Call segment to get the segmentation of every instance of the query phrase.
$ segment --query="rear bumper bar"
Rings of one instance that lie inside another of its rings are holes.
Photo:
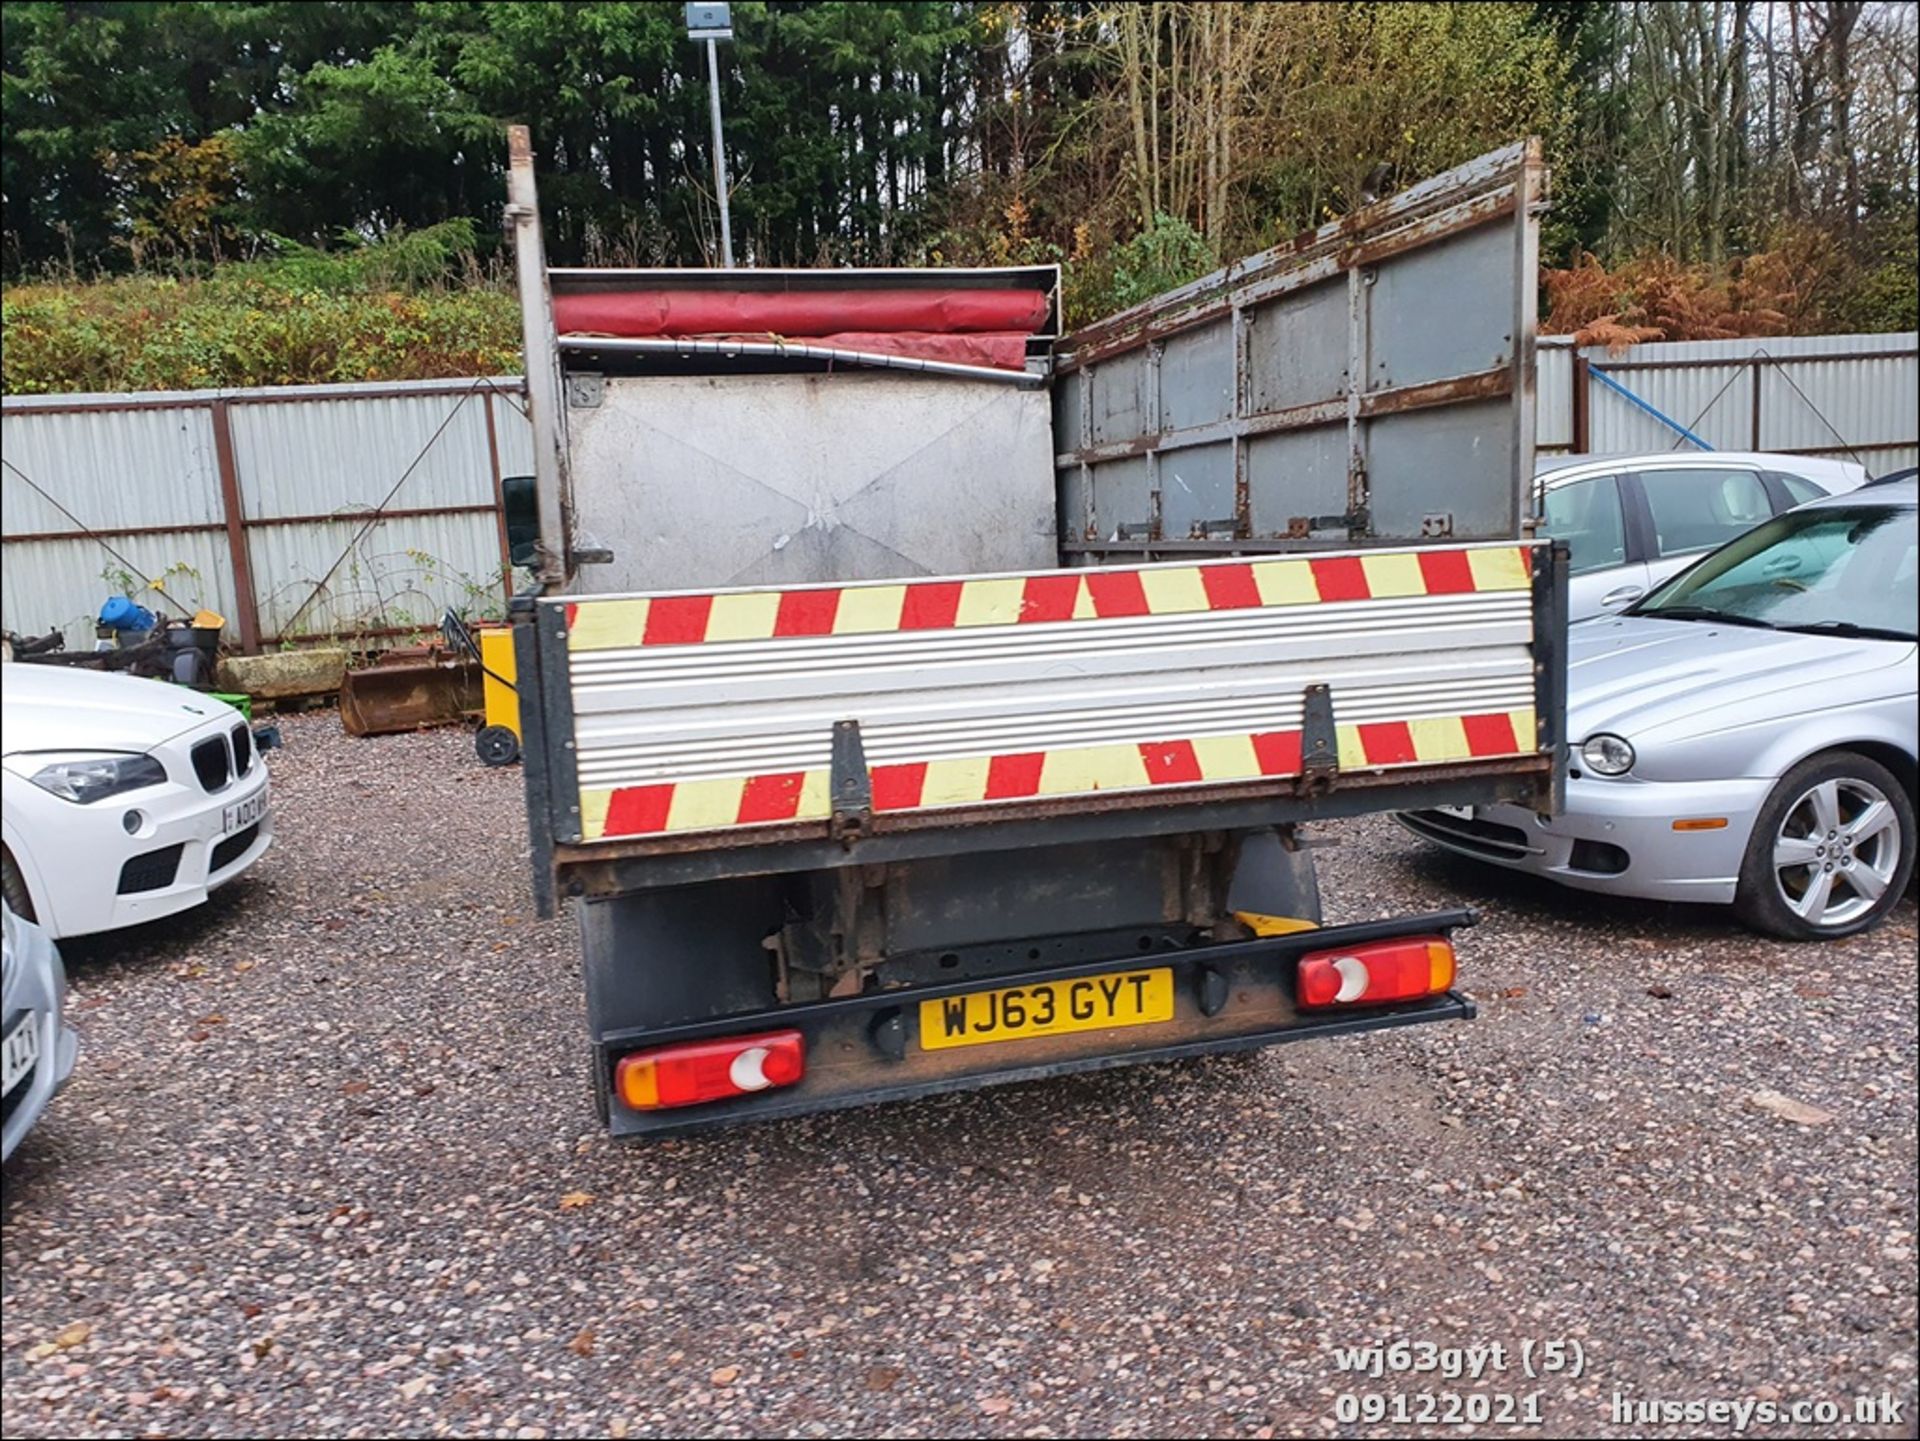
[[[671,1027],[607,1032],[596,1041],[597,1086],[611,1131],[617,1136],[663,1136],[727,1125],[1150,1062],[1165,1061],[1428,1022],[1473,1019],[1475,1006],[1458,992],[1382,1007],[1301,1012],[1294,1003],[1297,959],[1306,952],[1409,936],[1444,935],[1477,922],[1471,911],[1451,911],[1245,941],[1122,955],[1105,960],[946,984],[874,992],[850,998],[770,1009]],[[1174,971],[1175,1013],[1166,1022],[946,1049],[923,1050],[918,1033],[920,1002],[1006,987],[1159,967]],[[615,1063],[631,1050],[775,1028],[800,1030],[806,1042],[807,1076],[792,1088],[677,1110],[636,1113],[619,1102],[610,1083]]]

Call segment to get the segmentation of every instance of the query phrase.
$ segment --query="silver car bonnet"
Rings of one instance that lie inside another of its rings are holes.
[[[1708,622],[1629,616],[1598,619],[1569,629],[1568,738],[1575,745],[1597,732],[1611,732],[1635,741],[1655,736],[1671,740],[1706,736],[1819,707],[1821,690],[1846,677],[1910,664],[1915,649],[1911,643],[1780,632]]]

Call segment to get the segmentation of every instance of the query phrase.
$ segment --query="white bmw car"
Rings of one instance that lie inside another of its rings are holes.
[[[213,889],[245,872],[272,843],[267,770],[244,717],[222,701],[169,683],[40,664],[10,663],[0,668],[0,816],[4,829],[0,879],[8,906],[58,938],[105,931],[179,912],[204,902]]]

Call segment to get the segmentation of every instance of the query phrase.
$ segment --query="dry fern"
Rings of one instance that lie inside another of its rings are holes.
[[[1619,356],[1635,344],[1663,338],[1663,332],[1657,327],[1622,323],[1619,315],[1608,315],[1597,318],[1574,333],[1574,345],[1583,348],[1603,345],[1610,356]]]
[[[1599,345],[1616,355],[1641,342],[1724,339],[1779,334],[1804,328],[1818,319],[1818,291],[1835,262],[1831,241],[1813,231],[1783,236],[1776,247],[1719,268],[1683,265],[1663,253],[1634,257],[1609,269],[1590,253],[1582,253],[1570,268],[1544,270],[1541,278],[1548,305],[1542,333],[1572,335],[1579,346]]]

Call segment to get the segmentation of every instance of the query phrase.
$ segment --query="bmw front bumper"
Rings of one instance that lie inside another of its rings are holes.
[[[67,938],[121,928],[171,915],[204,903],[214,890],[247,871],[272,844],[272,818],[267,767],[256,764],[245,778],[211,794],[195,783],[191,769],[171,743],[152,752],[168,764],[170,780],[90,805],[77,805],[41,791],[27,780],[8,777],[12,789],[9,842],[25,874],[39,921],[54,937]],[[251,820],[228,831],[225,816],[236,807],[248,807]],[[142,818],[131,835],[122,818],[132,812]]]

